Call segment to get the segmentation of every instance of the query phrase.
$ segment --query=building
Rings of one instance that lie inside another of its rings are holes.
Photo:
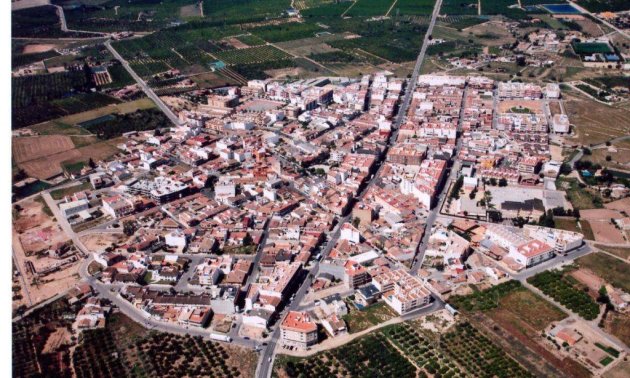
[[[102,208],[104,212],[108,214],[114,218],[119,218],[132,213],[136,209],[132,201],[123,197],[119,195],[114,195],[116,196],[104,197],[102,200]]]
[[[318,340],[317,331],[317,324],[313,321],[311,319],[307,312],[290,311],[280,325],[281,333],[281,339],[284,345],[293,346],[303,349],[307,349],[311,346],[316,344]]]
[[[351,289],[354,289],[369,283],[372,279],[366,268],[354,261],[348,260],[344,266],[344,282],[347,287]]]
[[[525,225],[523,229],[524,230],[524,234],[532,238],[547,244],[553,248],[554,252],[558,254],[567,252],[579,247],[583,244],[583,235],[580,233],[545,227],[530,225]]]
[[[554,249],[547,244],[536,240],[532,240],[526,243],[510,249],[508,255],[514,259],[518,263],[526,267],[530,267],[550,259],[554,257]]]
[[[149,180],[140,180],[127,187],[128,191],[133,194],[140,194],[149,197],[158,203],[161,204],[183,197],[187,190],[188,186],[169,178],[160,176],[151,181]]]
[[[431,293],[424,285],[421,279],[402,270],[390,270],[373,277],[372,284],[380,291],[385,302],[400,315],[406,314],[414,310],[429,304],[431,300]]]
[[[68,218],[72,216],[80,213],[89,209],[89,201],[86,199],[81,199],[81,200],[65,203],[61,203],[59,206],[60,211],[65,218]]]

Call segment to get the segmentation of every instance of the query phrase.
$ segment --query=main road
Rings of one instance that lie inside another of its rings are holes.
[[[145,81],[138,75],[135,72],[130,66],[128,62],[112,47],[110,41],[106,41],[104,44],[116,59],[120,61],[123,66],[134,79],[147,96],[155,102],[155,103],[166,116],[170,119],[172,123],[179,126],[181,123],[177,116],[171,111],[155,93]]]
[[[383,154],[386,154],[389,147],[396,142],[399,127],[403,123],[413,95],[426,52],[428,45],[429,38],[435,25],[441,6],[442,0],[437,0],[433,10],[432,17],[427,30],[409,82],[407,86],[403,100],[394,123],[392,126],[393,130],[392,134],[388,140],[388,144]],[[265,378],[271,376],[273,362],[276,348],[280,334],[279,320],[275,326],[271,337],[267,345],[262,351],[256,373],[256,376]],[[288,310],[294,310],[298,308],[299,304],[302,300],[310,287],[314,278],[319,271],[319,261],[317,261],[311,269],[308,275],[296,293],[293,300],[288,307]],[[330,236],[325,248],[322,252],[322,260],[330,253],[340,235],[341,226],[350,219],[350,215],[346,215],[338,223]],[[375,183],[382,165],[381,165],[361,192],[357,196],[359,199],[363,197],[370,187]]]

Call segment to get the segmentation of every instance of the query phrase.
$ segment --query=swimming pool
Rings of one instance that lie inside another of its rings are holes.
[[[551,13],[556,14],[580,14],[581,12],[570,4],[546,4],[542,5],[542,7]]]

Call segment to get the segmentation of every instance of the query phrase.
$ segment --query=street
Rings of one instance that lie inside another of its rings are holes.
[[[160,109],[171,121],[175,125],[179,126],[181,123],[177,116],[168,108],[149,86],[144,82],[140,76],[135,73],[128,63],[111,45],[111,41],[106,41],[104,44],[114,57],[120,61],[123,66],[134,79],[145,93]]]

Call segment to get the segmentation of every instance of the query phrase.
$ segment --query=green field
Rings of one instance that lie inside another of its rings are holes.
[[[84,37],[85,35],[81,33],[67,32],[62,32],[59,18],[56,13],[56,8],[50,5],[45,5],[11,12],[11,37],[44,38],[59,38]]]
[[[575,53],[579,55],[590,55],[596,53],[609,53],[613,51],[609,44],[605,43],[590,42],[590,43],[581,42],[581,43],[575,42],[571,44]]]
[[[345,16],[356,17],[364,17],[381,16],[385,15],[393,3],[394,0],[357,0],[351,8],[349,7],[350,10],[345,13]]]
[[[291,56],[273,46],[265,45],[263,46],[253,47],[245,49],[238,49],[219,52],[214,54],[216,56],[221,60],[228,64],[244,64],[263,63],[269,61],[289,59]]]
[[[451,15],[477,15],[478,13],[477,6],[479,2],[472,0],[443,0],[441,9],[440,14]]]

